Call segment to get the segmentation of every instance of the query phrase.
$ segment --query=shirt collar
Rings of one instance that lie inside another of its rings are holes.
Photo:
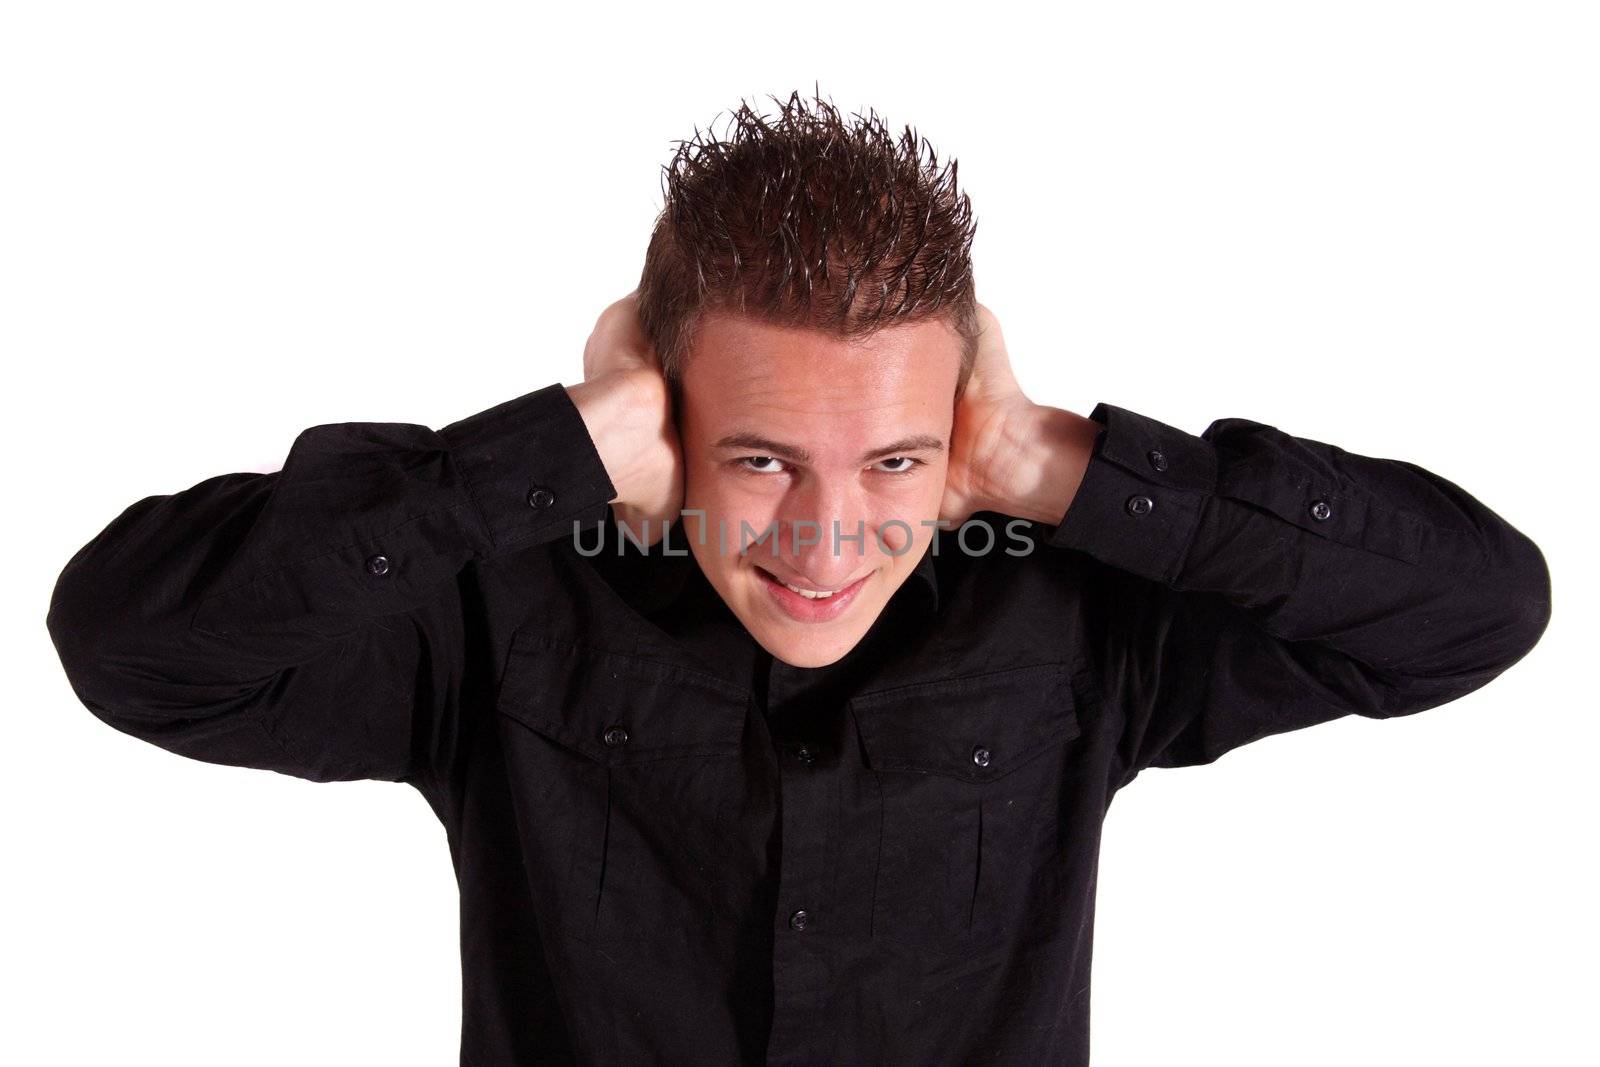
[[[937,544],[939,535],[936,530],[935,536],[929,543],[918,561],[911,577],[907,579],[906,585],[918,584],[926,598],[927,609],[930,614],[937,611],[939,603],[939,587],[934,548]]]

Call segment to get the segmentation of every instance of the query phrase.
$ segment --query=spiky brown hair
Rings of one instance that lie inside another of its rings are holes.
[[[795,91],[771,119],[741,101],[725,139],[697,129],[662,169],[664,206],[657,218],[639,284],[641,321],[675,393],[699,323],[707,312],[727,310],[775,325],[809,327],[842,339],[868,336],[881,327],[943,317],[963,339],[958,396],[971,373],[979,331],[970,248],[976,225],[967,194],[957,191],[957,161],[939,167],[936,151],[908,125],[897,140],[873,110],[848,120],[814,92],[810,105]]]

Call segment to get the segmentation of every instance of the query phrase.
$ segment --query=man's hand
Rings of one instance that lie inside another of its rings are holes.
[[[982,331],[973,371],[956,407],[945,492],[940,515],[954,529],[977,511],[986,510],[1051,524],[1061,521],[1082,479],[1100,424],[1068,411],[1035,404],[1023,394],[1012,371],[999,323],[991,310],[980,304],[977,310]]]
[[[614,517],[627,528],[631,536],[646,544],[655,544],[679,515],[683,499],[682,450],[672,416],[670,394],[655,351],[645,335],[638,316],[637,289],[607,307],[599,317],[584,349],[584,382],[566,389],[584,420],[618,496],[611,504]]]

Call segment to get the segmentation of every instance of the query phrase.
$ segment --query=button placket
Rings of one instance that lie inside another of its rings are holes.
[[[822,921],[827,909],[840,907],[838,820],[841,789],[837,743],[827,724],[843,712],[827,695],[809,687],[810,679],[776,660],[771,666],[765,700],[769,721],[779,726],[781,770],[778,782],[779,856],[776,892],[769,921],[776,935],[771,958],[773,1009],[769,1045],[794,1052],[797,1062],[827,1062],[825,1039],[818,1040],[816,1008],[828,996],[835,972],[828,930],[839,931],[850,919],[835,911],[832,920]]]

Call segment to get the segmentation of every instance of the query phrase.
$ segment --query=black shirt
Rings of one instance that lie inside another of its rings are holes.
[[[1146,768],[1204,764],[1251,740],[1352,714],[1383,718],[1434,708],[1483,686],[1531,650],[1546,628],[1551,604],[1547,565],[1534,543],[1457,486],[1409,462],[1360,456],[1244,419],[1218,419],[1200,436],[1103,402],[1089,416],[1103,426],[1079,492],[1056,527],[980,512],[966,530],[942,532],[859,644],[832,666],[802,670],[774,660],[753,642],[689,557],[683,523],[647,553],[609,536],[612,484],[565,388],[553,384],[444,427],[364,422],[312,426],[297,437],[281,472],[226,474],[132,504],[68,562],[55,587],[47,624],[77,697],[107,724],[187,757],[322,780],[383,779],[415,786],[444,823],[461,890],[462,1063],[1087,1064],[1091,948],[1099,832],[1112,797]]]

